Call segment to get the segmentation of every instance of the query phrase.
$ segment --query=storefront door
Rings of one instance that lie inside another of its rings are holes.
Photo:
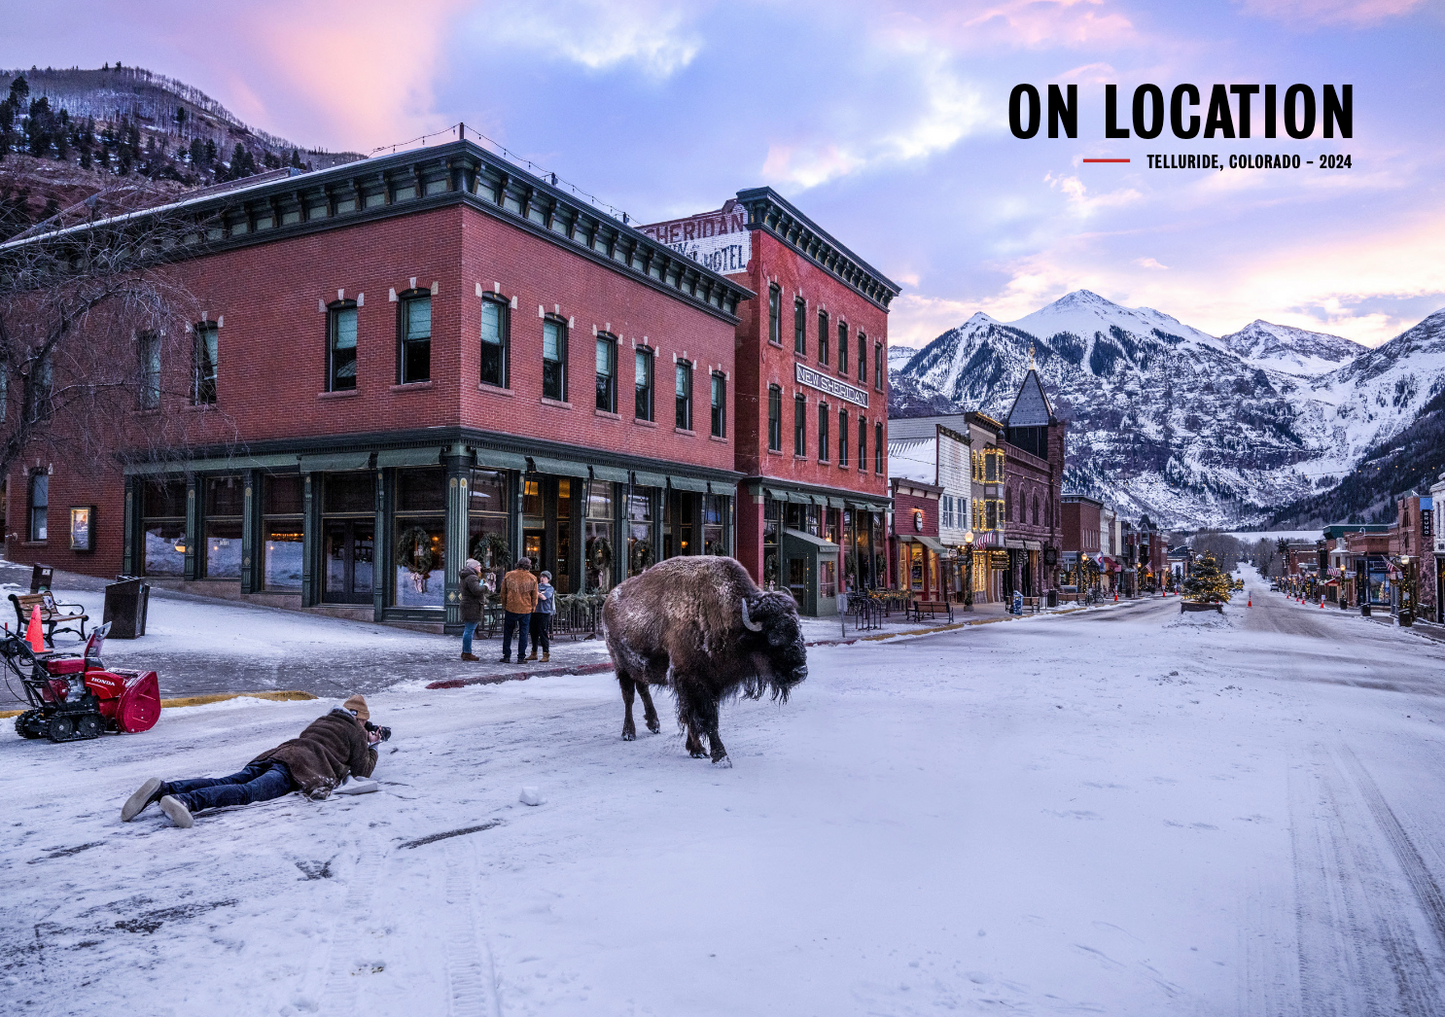
[[[326,561],[323,597],[324,602],[372,604],[374,587],[374,522],[358,520],[327,520],[324,525],[325,555]]]
[[[544,569],[551,570],[550,565],[544,557],[545,539],[545,529],[526,529],[523,535],[523,554],[530,559],[533,572],[539,572]]]

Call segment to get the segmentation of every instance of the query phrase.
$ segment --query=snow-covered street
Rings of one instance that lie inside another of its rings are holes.
[[[622,704],[612,675],[563,676],[429,692],[418,679],[368,694],[374,721],[395,728],[375,772],[381,792],[314,803],[299,797],[198,817],[193,830],[177,830],[153,807],[127,826],[119,805],[144,779],[231,773],[339,701],[272,702],[244,699],[166,712],[150,733],[61,745],[21,740],[0,720],[0,1010],[20,1014],[474,1014],[823,1015],[969,1012],[1295,1015],[1445,1012],[1445,646],[1412,633],[1286,601],[1248,573],[1254,606],[1182,619],[1176,598],[968,627],[925,637],[812,648],[810,675],[786,705],[745,701],[725,707],[722,728],[734,768],[688,758],[662,697],[663,733],[621,742]],[[524,785],[541,791],[540,807],[518,802]]]

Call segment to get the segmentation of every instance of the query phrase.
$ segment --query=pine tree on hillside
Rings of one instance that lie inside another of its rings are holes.
[[[1226,603],[1230,601],[1234,583],[1221,568],[1212,552],[1206,552],[1201,558],[1193,563],[1188,577],[1184,580],[1182,592],[1186,599],[1207,603]]]

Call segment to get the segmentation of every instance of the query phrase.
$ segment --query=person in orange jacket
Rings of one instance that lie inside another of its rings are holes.
[[[531,613],[535,610],[538,599],[538,583],[531,571],[531,562],[529,558],[523,557],[518,560],[515,568],[504,575],[499,594],[504,612],[503,635],[503,654],[499,662],[510,663],[512,638],[515,629],[518,636],[518,663],[526,660]]]

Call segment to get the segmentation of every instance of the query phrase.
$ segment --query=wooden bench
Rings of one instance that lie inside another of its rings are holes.
[[[1042,606],[1042,598],[1035,596],[1024,596],[1022,599],[1022,607],[1032,613],[1038,613]]]
[[[912,601],[911,608],[912,620],[921,621],[925,612],[931,620],[941,614],[946,615],[949,622],[953,623],[953,614],[952,605],[946,601],[927,601],[919,599]]]
[[[35,607],[40,607],[40,618],[45,630],[45,641],[52,645],[56,630],[77,633],[82,640],[86,638],[85,626],[88,616],[80,604],[58,603],[50,592],[28,594],[10,594],[9,599],[15,605],[19,633],[23,636]]]

